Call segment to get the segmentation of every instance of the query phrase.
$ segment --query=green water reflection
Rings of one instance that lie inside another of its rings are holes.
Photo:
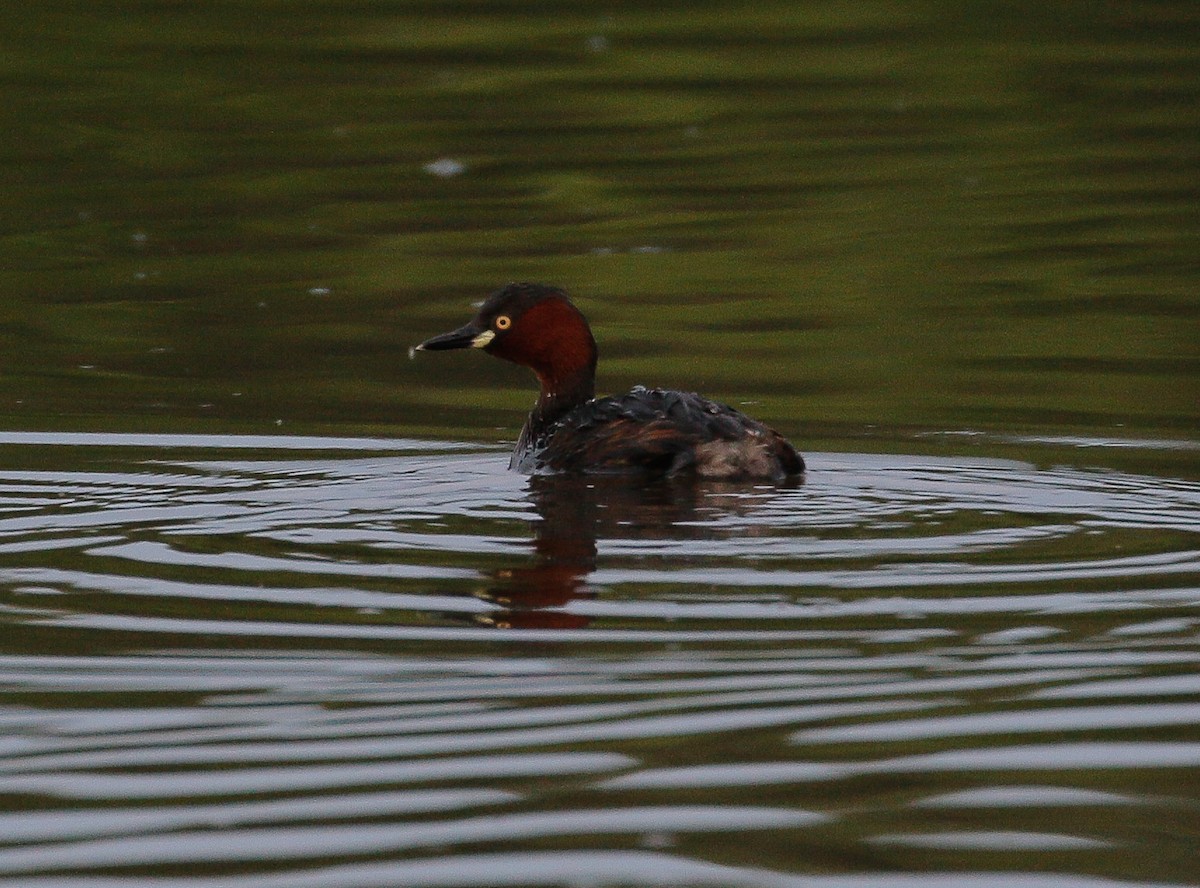
[[[376,432],[490,440],[514,437],[532,395],[521,371],[481,359],[407,362],[406,346],[459,322],[486,291],[510,279],[547,279],[570,289],[593,320],[602,351],[601,390],[641,383],[693,388],[750,408],[800,442],[870,425],[924,429],[1081,430],[1096,434],[1193,436],[1200,402],[1200,7],[1193,3],[797,3],[219,2],[50,2],[10,8],[0,40],[0,164],[7,191],[0,223],[0,422],[22,428]]]

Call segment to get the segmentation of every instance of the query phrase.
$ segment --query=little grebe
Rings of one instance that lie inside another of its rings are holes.
[[[492,294],[467,325],[419,344],[418,350],[478,348],[498,357],[531,368],[539,378],[541,393],[522,431],[509,467],[526,473],[643,471],[660,476],[692,471],[702,478],[779,479],[804,472],[804,460],[781,434],[734,409],[692,393],[636,387],[622,396],[594,398],[597,347],[585,318],[560,289],[534,283],[513,283]]]

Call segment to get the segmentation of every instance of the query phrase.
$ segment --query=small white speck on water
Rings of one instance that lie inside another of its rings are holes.
[[[440,178],[450,178],[463,174],[466,170],[466,165],[460,161],[453,158],[444,157],[424,164],[422,168],[425,172]]]
[[[308,295],[319,297],[329,296],[331,293],[331,289],[326,287],[313,287],[308,290]]]

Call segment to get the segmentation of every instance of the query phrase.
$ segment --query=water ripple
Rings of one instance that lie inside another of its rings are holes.
[[[1191,849],[1160,841],[1200,807],[1185,776],[1200,765],[1200,486],[1184,480],[1014,462],[818,453],[802,486],[631,485],[608,479],[524,479],[506,472],[502,456],[398,445],[291,445],[269,452],[189,438],[156,451],[108,440],[96,472],[78,464],[85,441],[37,454],[0,478],[0,793],[16,805],[0,815],[0,885],[114,885],[124,878],[162,886],[559,884],[574,881],[733,885],[930,885],[929,860],[953,870],[950,885],[1113,885],[1121,882],[1027,874],[1069,858],[1094,864],[1151,853],[1160,873],[1182,872]],[[749,869],[737,864],[748,833],[759,847],[837,868],[841,861],[881,860],[894,874],[821,876]],[[1070,829],[1054,817],[1069,807]]]

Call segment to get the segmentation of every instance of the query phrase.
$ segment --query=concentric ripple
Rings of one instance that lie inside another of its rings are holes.
[[[0,476],[0,798],[0,885],[114,885],[133,877],[166,886],[614,884],[657,878],[665,884],[894,886],[934,882],[1003,885],[1188,884],[1200,825],[1200,643],[1200,483],[1169,478],[990,459],[813,453],[809,477],[798,487],[626,483],[512,476],[503,456],[411,442],[327,440],[154,439],[58,437],[57,442],[9,439]],[[1034,871],[1079,873],[1050,881]]]

